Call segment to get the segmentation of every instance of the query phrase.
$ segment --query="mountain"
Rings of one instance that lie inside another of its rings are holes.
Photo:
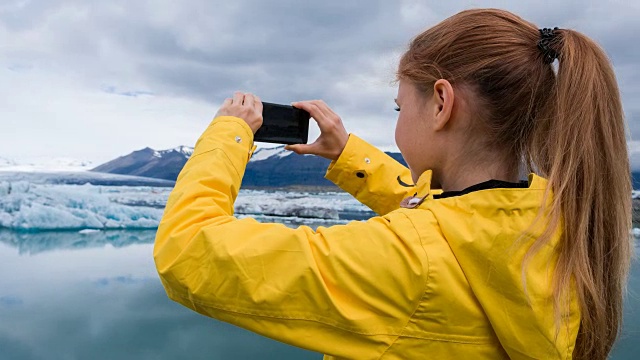
[[[331,182],[323,178],[330,161],[321,157],[306,155],[301,156],[284,149],[284,145],[278,147],[258,149],[253,155],[247,167],[243,181],[243,187],[274,187],[299,186],[334,186]],[[185,146],[180,146],[172,149],[157,151],[148,147],[108,162],[93,169],[90,171],[127,175],[133,175],[175,181],[180,171],[193,152],[193,148]],[[640,189],[640,172],[632,172],[633,189]],[[386,153],[406,166],[401,153],[388,153]],[[3,160],[10,165],[11,160]]]
[[[261,148],[254,153],[248,164],[243,180],[242,187],[279,187],[302,186],[316,186],[323,187],[335,185],[324,178],[329,160],[317,156],[307,155],[298,155],[284,149],[284,145],[272,148]],[[193,148],[181,146],[173,149],[157,151],[150,148],[146,148],[118,158],[96,167],[91,171],[128,175],[142,176],[175,181],[180,171],[193,152]],[[392,157],[406,165],[400,153],[387,153]]]
[[[175,181],[180,171],[193,152],[193,148],[185,146],[182,146],[172,149],[157,151],[148,147],[117,158],[90,170],[90,171],[126,175],[130,175],[169,180]]]

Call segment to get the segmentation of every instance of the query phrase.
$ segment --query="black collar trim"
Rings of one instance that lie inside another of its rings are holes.
[[[500,188],[528,188],[529,184],[527,180],[523,180],[517,183],[509,182],[498,180],[490,180],[471,186],[463,190],[457,191],[450,191],[444,192],[440,194],[434,194],[433,198],[435,199],[446,198],[463,195],[473,192],[481,190]]]

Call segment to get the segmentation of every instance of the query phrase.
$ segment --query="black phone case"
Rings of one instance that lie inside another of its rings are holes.
[[[306,111],[292,106],[263,102],[263,124],[258,130],[254,136],[254,141],[271,143],[286,144],[306,144],[308,140],[308,133],[310,114]]]

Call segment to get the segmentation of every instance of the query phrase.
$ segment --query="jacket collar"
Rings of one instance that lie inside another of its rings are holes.
[[[427,198],[432,197],[435,191],[431,189],[432,174],[432,170],[427,170],[421,174],[415,185],[415,194],[402,200],[399,207],[406,208],[418,208]],[[546,179],[541,177],[534,173],[530,173],[528,176],[528,189],[546,189],[548,182]]]

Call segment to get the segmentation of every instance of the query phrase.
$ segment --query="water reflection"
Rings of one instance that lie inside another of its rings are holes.
[[[18,233],[0,229],[0,302],[0,359],[207,359],[320,359],[322,355],[305,351],[276,342],[227,324],[199,315],[168,300],[159,282],[152,258],[152,247],[156,231],[104,231],[85,234],[70,232]],[[640,349],[640,277],[640,264],[635,260],[632,268],[625,310],[623,333],[613,352],[612,359],[636,359]]]
[[[118,248],[128,246],[134,244],[153,244],[156,230],[128,231],[124,230],[90,231],[73,232],[65,231],[27,232],[17,232],[4,229],[0,229],[0,242],[16,247],[21,255],[34,255],[43,252],[54,250],[71,250],[102,247],[109,245]]]
[[[611,359],[638,359],[640,352],[640,317],[640,259],[636,258],[632,264],[628,286],[628,291],[625,297],[623,321],[623,329],[618,342],[615,345],[612,354]],[[640,253],[640,248],[638,248],[638,242],[636,242],[636,254]]]
[[[152,255],[153,231],[127,232],[103,232],[87,234],[71,233],[53,233],[23,234],[1,231],[0,236],[0,270],[4,276],[0,277],[0,358],[5,359],[284,359],[320,359],[321,355],[305,351],[270,340],[241,329],[197,314],[168,300],[159,282],[153,263]]]

